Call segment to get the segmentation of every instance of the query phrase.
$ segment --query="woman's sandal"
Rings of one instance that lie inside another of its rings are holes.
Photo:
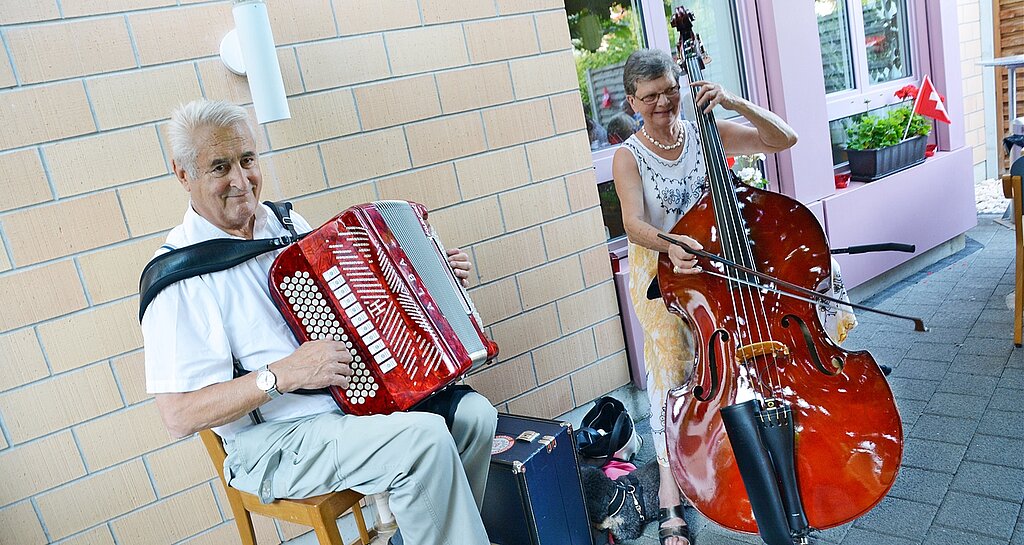
[[[689,528],[683,516],[683,511],[681,503],[671,507],[659,509],[659,542],[663,544],[671,537],[679,537],[687,540],[690,545],[693,543],[690,534]],[[662,527],[663,523],[676,518],[682,520],[683,524],[679,526]]]

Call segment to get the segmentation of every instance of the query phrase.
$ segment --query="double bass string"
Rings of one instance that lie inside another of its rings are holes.
[[[697,88],[691,87],[691,95],[693,99],[695,112],[699,119],[698,125],[708,167],[708,174],[712,184],[713,203],[719,222],[724,253],[735,262],[741,262],[752,269],[754,265],[748,238],[740,212],[738,199],[732,188],[724,161],[724,148],[715,125],[713,112],[705,112],[696,101]],[[740,308],[745,322],[743,328],[747,332],[748,342],[752,343],[755,327],[758,341],[773,340],[763,299],[747,284],[735,282],[740,301],[737,307],[733,289],[729,289],[734,309]],[[770,354],[775,365],[764,369],[755,357],[753,364],[759,379],[767,379],[769,388],[774,396],[780,383],[777,355],[774,351]],[[687,74],[702,80],[698,57],[684,55],[687,61]],[[757,380],[762,398],[767,397],[762,382]],[[753,321],[748,314],[748,296],[750,309],[754,316]],[[729,279],[734,278],[727,272]],[[730,199],[728,205],[724,199]]]
[[[735,219],[725,200],[727,196],[727,189],[721,166],[715,162],[719,156],[713,148],[714,140],[711,125],[714,121],[710,114],[704,113],[701,107],[696,101],[697,88],[691,86],[691,91],[698,128],[701,134],[701,143],[704,153],[714,209],[724,254],[732,260],[747,262],[739,246],[739,241],[734,231],[738,230]],[[737,328],[738,332],[746,330],[747,342],[752,338],[751,331],[752,320],[748,314],[747,295],[742,289],[728,289],[733,308],[738,310],[738,314],[734,319],[743,321],[742,326]],[[687,72],[692,81],[701,79],[699,66],[695,57],[687,57]],[[735,346],[742,346],[744,339],[731,339]],[[759,337],[763,335],[758,326]],[[736,300],[737,296],[740,300],[738,305]]]

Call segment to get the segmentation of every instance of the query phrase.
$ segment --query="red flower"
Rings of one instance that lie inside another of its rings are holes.
[[[898,98],[905,100],[911,98],[916,99],[918,92],[918,88],[912,84],[903,87],[895,91],[894,95]]]

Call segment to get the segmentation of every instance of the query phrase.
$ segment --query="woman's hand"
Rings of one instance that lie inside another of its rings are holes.
[[[454,273],[464,287],[468,285],[470,274],[472,267],[468,254],[457,248],[446,249],[446,254],[448,262]]]
[[[725,89],[719,84],[704,80],[691,82],[691,87],[699,87],[696,97],[696,104],[706,104],[703,111],[705,113],[710,113],[715,106],[719,105],[728,110],[734,110],[740,99]]]
[[[695,274],[703,271],[697,264],[697,257],[687,252],[681,247],[672,243],[669,247],[668,254],[673,266],[673,272],[679,274]],[[668,234],[668,236],[677,240],[696,250],[702,250],[703,246],[695,240],[685,235],[680,235]]]

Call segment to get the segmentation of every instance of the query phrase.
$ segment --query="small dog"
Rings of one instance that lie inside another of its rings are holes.
[[[616,541],[636,539],[642,535],[646,522],[658,520],[659,506],[658,490],[659,486],[659,473],[656,461],[652,461],[634,471],[615,480],[609,479],[599,467],[583,464],[580,468],[585,499],[592,525],[596,528],[609,531]]]

